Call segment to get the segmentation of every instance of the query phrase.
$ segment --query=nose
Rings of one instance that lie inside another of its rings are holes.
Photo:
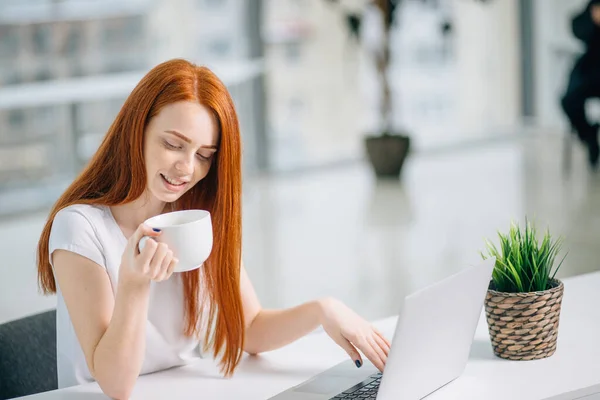
[[[183,175],[192,175],[194,171],[194,165],[195,155],[193,154],[191,155],[183,155],[181,159],[176,162],[175,166],[176,170],[182,174]]]

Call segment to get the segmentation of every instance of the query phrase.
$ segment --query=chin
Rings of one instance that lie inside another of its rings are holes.
[[[170,203],[177,201],[180,198],[190,189],[186,190],[185,190],[179,193],[171,193],[165,192],[160,186],[159,188],[152,190],[151,191],[153,196],[161,202]]]
[[[152,193],[153,197],[157,200],[161,202],[167,203],[171,203],[175,201],[180,197],[178,196],[166,195],[161,193],[157,194],[156,193]]]
[[[178,200],[181,196],[177,195],[164,195],[158,200],[162,201],[166,203],[172,203]]]

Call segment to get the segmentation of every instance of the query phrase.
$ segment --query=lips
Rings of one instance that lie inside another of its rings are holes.
[[[187,190],[189,181],[179,180],[168,177],[160,173],[162,180],[163,184],[166,190],[172,193],[176,193],[178,194],[182,193]]]
[[[171,185],[176,186],[182,186],[189,182],[190,181],[182,180],[175,178],[169,177],[163,174],[160,174],[163,179],[168,183]]]

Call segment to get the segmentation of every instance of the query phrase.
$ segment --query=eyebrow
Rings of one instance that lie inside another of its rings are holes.
[[[166,130],[165,133],[168,133],[178,137],[179,138],[187,143],[191,144],[192,143],[191,139],[179,132],[174,130]],[[209,145],[202,145],[199,147],[213,150],[217,150],[217,146]]]

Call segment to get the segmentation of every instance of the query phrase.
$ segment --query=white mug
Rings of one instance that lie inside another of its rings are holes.
[[[213,233],[210,213],[205,210],[182,210],[158,215],[148,219],[144,222],[151,228],[157,228],[161,230],[161,234],[157,237],[152,237],[155,241],[167,244],[172,253],[179,261],[177,266],[175,267],[174,272],[183,272],[193,270],[199,268],[204,263],[211,253],[213,242]],[[141,253],[149,237],[144,235],[139,242],[138,247]]]

